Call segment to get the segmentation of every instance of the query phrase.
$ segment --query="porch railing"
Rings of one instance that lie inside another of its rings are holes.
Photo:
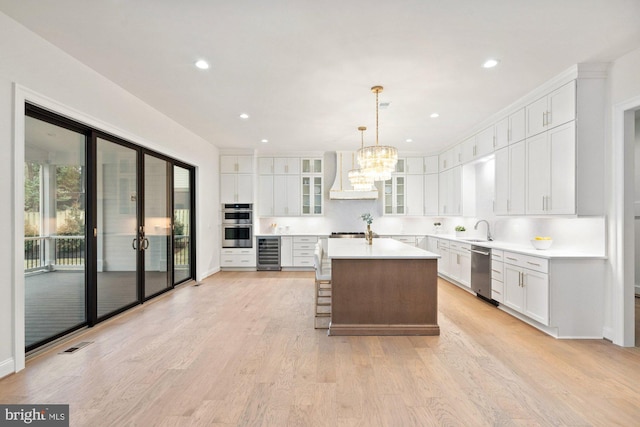
[[[85,258],[85,240],[84,236],[37,236],[35,237],[25,237],[24,268],[25,271],[50,270],[57,268],[74,269],[84,266]]]

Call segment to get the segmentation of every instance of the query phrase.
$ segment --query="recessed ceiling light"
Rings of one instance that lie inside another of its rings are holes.
[[[196,67],[200,69],[208,69],[209,67],[209,63],[204,60],[198,60],[195,64]]]
[[[245,120],[249,118],[249,115],[245,113],[242,113],[238,116],[242,119],[246,119]]]
[[[410,138],[408,140],[407,138],[405,142],[410,143],[414,141]]]
[[[263,139],[262,138],[261,143],[265,143],[265,144],[269,142],[267,139]]]
[[[430,115],[431,118],[435,118],[439,117],[439,113],[435,112]]]
[[[496,59],[489,59],[482,64],[483,68],[492,68],[498,65],[499,61]]]

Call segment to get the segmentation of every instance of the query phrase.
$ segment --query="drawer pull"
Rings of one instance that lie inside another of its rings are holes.
[[[508,257],[505,258],[513,261],[518,261],[516,258]]]
[[[500,273],[501,275],[502,272],[500,270],[492,269],[493,272]]]
[[[541,265],[537,263],[532,263],[534,262],[527,261],[528,264],[536,266],[541,267]]]

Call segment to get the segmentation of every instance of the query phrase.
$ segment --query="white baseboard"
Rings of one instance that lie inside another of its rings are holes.
[[[220,268],[221,267],[218,267],[203,273],[203,274],[198,277],[197,280],[199,282],[221,271]]]
[[[0,378],[2,378],[8,375],[15,373],[15,363],[13,358],[10,358],[0,362]]]

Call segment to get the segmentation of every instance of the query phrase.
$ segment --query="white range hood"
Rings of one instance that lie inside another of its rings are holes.
[[[353,189],[348,178],[348,174],[349,170],[358,168],[356,154],[356,152],[350,151],[336,151],[336,174],[335,179],[330,191],[330,199],[339,200],[368,200],[377,199],[379,195],[379,191],[375,189],[371,191],[357,191]]]

